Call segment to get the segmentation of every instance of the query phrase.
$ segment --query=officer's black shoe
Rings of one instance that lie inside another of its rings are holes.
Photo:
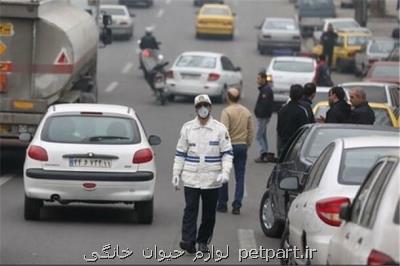
[[[227,211],[227,206],[218,206],[216,210],[217,212],[226,213]]]
[[[198,251],[202,252],[203,253],[209,253],[210,251],[206,243],[199,243],[198,246]]]
[[[233,208],[232,210],[232,214],[237,215],[241,214],[240,213],[240,209],[238,208]]]
[[[179,244],[181,249],[182,249],[187,252],[187,253],[192,254],[196,253],[196,249],[194,244],[190,243],[192,242],[181,241]]]

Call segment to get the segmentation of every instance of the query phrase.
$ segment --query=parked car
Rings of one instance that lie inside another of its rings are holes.
[[[365,76],[367,73],[370,67],[374,62],[383,60],[388,57],[390,53],[396,45],[396,41],[390,38],[379,37],[378,39],[377,37],[368,41],[367,45],[361,47],[361,49],[355,56],[355,68],[354,70],[356,75]]]
[[[330,142],[337,138],[359,136],[398,136],[398,130],[389,127],[383,128],[373,126],[349,124],[307,124],[300,128],[291,138],[290,142],[281,155],[271,174],[267,180],[266,190],[261,200],[260,204],[259,215],[261,227],[265,235],[271,237],[280,237],[283,231],[287,212],[293,199],[300,191],[296,192],[288,192],[279,188],[279,182],[287,176],[297,176],[301,184],[305,184],[303,178],[322,151]]]
[[[26,220],[40,220],[40,210],[45,202],[57,202],[63,204],[74,202],[105,203],[134,203],[138,216],[138,221],[142,223],[152,223],[153,217],[153,202],[155,182],[157,174],[153,151],[150,145],[156,145],[161,142],[160,138],[154,135],[147,137],[135,111],[130,107],[114,105],[94,104],[62,104],[49,107],[40,124],[27,150],[23,171],[25,196],[24,215]],[[30,133],[22,133],[19,138],[29,142]]]
[[[234,38],[235,22],[235,15],[232,11],[229,6],[220,4],[205,4],[198,13],[196,20],[196,39],[206,35],[219,36],[226,36],[232,39]]]
[[[290,258],[299,264],[322,264],[326,263],[329,242],[333,235],[338,232],[341,224],[339,217],[340,207],[351,202],[365,178],[370,168],[380,156],[399,154],[400,150],[399,135],[390,137],[376,136],[345,138],[337,139],[325,148],[312,167],[303,188],[301,188],[298,177],[290,174],[281,180],[279,184],[281,189],[288,191],[302,191],[293,201],[288,212],[286,224],[288,229],[282,237],[285,248],[298,247],[300,250],[297,256]],[[318,250],[311,257],[305,257],[305,248]]]
[[[364,80],[365,81],[373,82],[394,83],[398,85],[400,85],[400,63],[398,62],[393,62],[379,61],[381,62],[377,62],[373,63]]]
[[[269,18],[267,17],[262,24],[256,27],[259,31],[257,38],[257,48],[260,54],[269,53],[273,51],[273,49],[289,49],[295,52],[300,52],[301,48],[301,35],[297,23],[294,19],[290,18]]]
[[[323,25],[323,18],[332,18],[336,17],[336,9],[333,0],[298,0],[298,10],[297,19],[299,23],[301,32],[303,36],[312,36],[314,29],[321,29]]]
[[[112,19],[112,23],[108,26],[112,31],[112,36],[123,36],[127,39],[131,39],[133,35],[134,27],[133,21],[126,6],[122,5],[100,5],[100,11],[101,15],[100,19],[102,19],[102,15],[106,13],[106,14],[111,15]],[[102,23],[99,24],[102,25]]]
[[[266,72],[268,80],[273,83],[272,87],[274,94],[274,100],[277,104],[281,104],[286,102],[289,98],[290,85],[297,83],[300,84],[304,84],[308,82],[313,82],[315,78],[316,74],[316,70],[317,64],[314,58],[307,57],[285,56],[279,56],[272,58]]]
[[[379,103],[369,102],[369,105],[374,112],[375,116],[375,120],[374,125],[379,126],[384,126],[397,128],[399,127],[398,123],[397,118],[394,114],[391,108],[386,104]],[[328,101],[321,101],[314,106],[313,110],[315,117],[326,117],[326,112],[330,109]]]
[[[220,53],[206,52],[185,52],[178,56],[171,68],[167,73],[167,85],[171,101],[176,96],[194,96],[200,94],[205,93],[212,97],[216,97],[218,101],[223,102],[226,96],[227,89],[230,87],[235,87],[242,91],[243,86],[241,68],[234,65],[228,57]]]
[[[143,5],[147,7],[151,7],[154,3],[154,1],[152,0],[118,0],[119,4],[121,5],[125,5],[129,7],[134,6],[136,6]]]
[[[354,199],[352,204],[343,205],[340,210],[339,217],[342,221],[342,225],[331,239],[329,244],[327,260],[329,264],[334,265],[344,264],[349,265],[357,264],[360,265],[398,265],[400,261],[399,249],[400,221],[399,217],[400,203],[399,183],[400,173],[399,157],[395,156],[387,156],[378,160],[369,173]]]
[[[201,6],[205,4],[217,3],[218,4],[224,4],[224,0],[194,0],[194,6]]]

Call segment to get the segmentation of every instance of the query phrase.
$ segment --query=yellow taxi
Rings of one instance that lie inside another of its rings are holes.
[[[379,126],[387,126],[397,128],[399,128],[399,122],[394,114],[392,110],[387,104],[378,103],[374,103],[368,102],[369,106],[371,107],[374,112],[375,116],[375,120],[374,125]],[[313,109],[314,114],[315,118],[319,118],[320,116],[325,117],[326,117],[326,113],[329,109],[329,105],[328,101],[321,101],[316,104]]]
[[[232,40],[234,36],[235,21],[234,17],[235,15],[232,11],[229,6],[220,4],[205,4],[200,10],[197,15],[196,22],[196,39],[204,35],[220,35],[227,36]]]
[[[361,50],[362,46],[366,45],[368,41],[371,37],[371,32],[362,28],[351,28],[337,31],[338,37],[337,44],[334,48],[332,63],[332,68],[336,69],[338,72],[353,71],[355,63],[355,54]],[[313,47],[312,52],[313,54],[320,55],[322,54],[323,50],[322,44],[318,44]]]

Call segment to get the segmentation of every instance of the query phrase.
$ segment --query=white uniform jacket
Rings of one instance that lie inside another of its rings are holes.
[[[180,176],[185,186],[193,188],[210,189],[221,187],[222,183],[216,181],[219,174],[223,173],[229,176],[232,167],[233,153],[229,134],[225,126],[211,117],[206,125],[202,126],[197,118],[184,124],[180,133],[180,138],[177,144],[174,162],[173,171],[174,176]]]

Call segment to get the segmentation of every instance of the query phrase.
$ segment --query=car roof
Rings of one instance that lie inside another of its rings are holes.
[[[371,86],[384,87],[396,85],[392,83],[372,82],[345,82],[347,83],[342,83],[338,86],[346,87],[347,86],[361,86],[359,87],[367,86]]]
[[[211,4],[204,4],[201,9],[206,8],[221,8],[230,10],[230,7],[228,5],[220,4],[213,4],[209,3]]]
[[[132,107],[125,106],[121,105],[103,104],[78,103],[73,103],[69,104],[61,104],[53,105],[48,108],[48,112],[50,112],[54,114],[56,113],[75,112],[103,112],[119,114],[127,114],[132,113],[134,114],[135,112]]]
[[[338,140],[343,142],[344,148],[345,149],[369,147],[400,147],[399,137],[395,136],[364,136],[360,137],[355,137],[341,138]]]
[[[295,19],[294,18],[278,17],[265,17],[265,21],[295,21]]]
[[[373,125],[355,124],[347,124],[327,123],[314,123],[310,124],[307,124],[302,127],[312,128],[313,130],[328,129],[363,129],[368,130],[385,131],[398,132],[398,129],[390,127],[378,126]]]
[[[184,52],[180,55],[191,55],[206,56],[219,57],[223,56],[223,54],[214,52],[202,51],[188,51]]]
[[[334,22],[349,21],[353,21],[353,22],[355,21],[356,22],[354,18],[348,17],[345,17],[341,18],[326,18],[323,20],[327,23]]]
[[[125,5],[100,5],[100,8],[109,8],[120,9],[124,9],[125,11],[126,7]]]
[[[373,109],[383,109],[390,110],[389,106],[388,105],[384,103],[368,102],[368,105]],[[318,102],[315,106],[315,108],[321,106],[327,106],[329,105],[328,101],[322,101]]]
[[[313,62],[316,60],[310,57],[300,56],[275,56],[277,57],[273,57],[272,60],[277,61],[290,61],[307,62]]]
[[[344,34],[351,35],[363,35],[368,37],[371,36],[371,33],[369,29],[368,28],[358,27],[352,27],[350,28],[342,28],[338,30],[337,31],[338,34],[341,35],[339,34],[346,35]]]

